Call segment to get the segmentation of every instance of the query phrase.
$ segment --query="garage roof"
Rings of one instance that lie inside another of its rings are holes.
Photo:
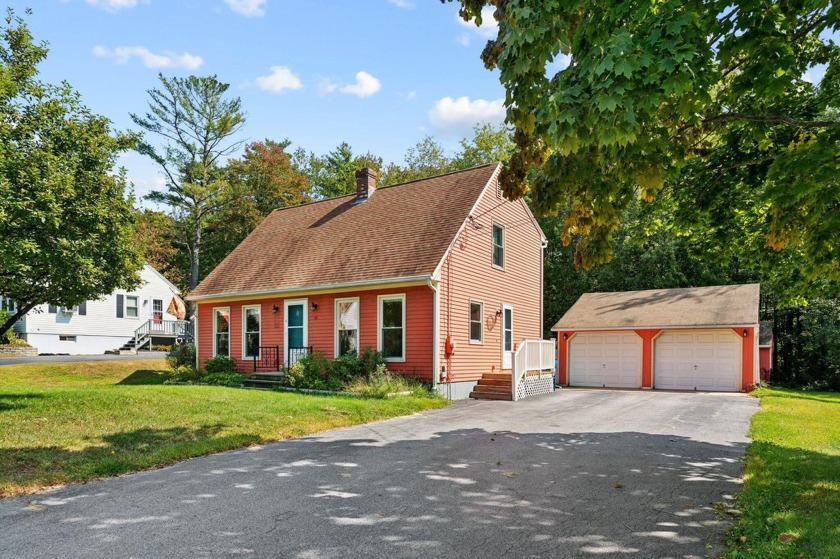
[[[758,324],[760,285],[756,284],[735,285],[620,292],[584,293],[551,330],[589,330],[641,328],[736,326]]]

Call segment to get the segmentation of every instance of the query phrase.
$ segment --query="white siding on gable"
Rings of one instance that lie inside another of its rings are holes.
[[[82,315],[77,309],[72,313],[63,313],[60,309],[50,314],[48,305],[40,305],[28,313],[21,332],[30,344],[38,348],[39,353],[95,354],[118,348],[134,336],[134,332],[139,326],[152,317],[154,299],[162,300],[163,320],[177,320],[176,316],[169,314],[167,310],[174,295],[171,285],[147,264],[141,271],[141,285],[133,291],[119,290],[99,300],[85,302],[86,314]],[[125,312],[126,296],[138,296],[138,316],[130,318],[123,312],[123,318],[117,318],[117,305],[118,295],[122,295],[123,311]],[[76,336],[76,341],[61,341],[60,336]]]

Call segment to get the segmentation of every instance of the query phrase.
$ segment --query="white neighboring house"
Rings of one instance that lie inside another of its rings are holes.
[[[141,285],[133,291],[119,290],[98,300],[84,302],[77,307],[69,308],[41,305],[28,312],[14,327],[15,332],[31,345],[37,348],[39,353],[70,354],[102,354],[108,350],[144,348],[148,349],[151,343],[163,343],[170,344],[179,339],[192,339],[190,321],[179,320],[172,312],[179,312],[174,309],[173,300],[177,301],[183,309],[179,290],[147,263],[141,271]],[[12,303],[3,301],[8,308]]]

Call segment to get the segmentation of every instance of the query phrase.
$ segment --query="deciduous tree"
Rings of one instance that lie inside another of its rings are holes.
[[[35,43],[25,22],[9,10],[0,28],[0,294],[17,302],[18,310],[0,326],[0,338],[21,317],[39,304],[48,303],[61,306],[75,306],[86,300],[96,299],[118,288],[130,289],[138,284],[142,257],[133,235],[134,211],[124,172],[113,172],[117,156],[132,147],[136,138],[129,134],[115,134],[108,119],[93,113],[83,105],[78,94],[66,83],[55,86],[36,81],[37,66],[47,55],[46,45]]]
[[[712,196],[734,209],[742,187],[753,189],[756,212],[764,214],[761,231],[763,243],[777,250],[798,250],[804,259],[803,278],[840,276],[840,183],[840,123],[836,109],[840,103],[840,50],[832,39],[840,26],[837,3],[827,0],[788,2],[658,0],[654,1],[460,0],[462,17],[480,23],[484,6],[491,5],[499,25],[498,36],[488,42],[481,56],[487,68],[497,69],[506,92],[507,122],[514,127],[515,150],[502,179],[504,192],[514,198],[530,193],[533,206],[543,214],[562,213],[564,242],[576,241],[575,263],[587,267],[610,259],[610,239],[624,212],[636,199],[654,200],[666,185],[685,192],[679,201]],[[808,82],[805,75],[817,65],[826,65],[825,75],[817,86]],[[755,175],[750,181],[728,179],[732,173]],[[569,65],[557,72],[553,63],[564,57]]]

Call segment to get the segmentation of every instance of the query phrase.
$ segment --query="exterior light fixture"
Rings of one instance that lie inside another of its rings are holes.
[[[316,302],[312,302],[310,305],[310,310],[314,312],[315,311],[318,309],[318,303]]]
[[[748,337],[748,331],[749,330],[745,329],[743,331],[743,337]]]
[[[495,316],[496,318],[500,318],[502,314],[502,310],[500,309],[495,312]]]
[[[563,336],[563,340],[568,340],[568,333],[564,333]]]
[[[279,311],[279,307],[276,305],[275,304],[272,308],[272,312],[273,314],[277,314]]]

